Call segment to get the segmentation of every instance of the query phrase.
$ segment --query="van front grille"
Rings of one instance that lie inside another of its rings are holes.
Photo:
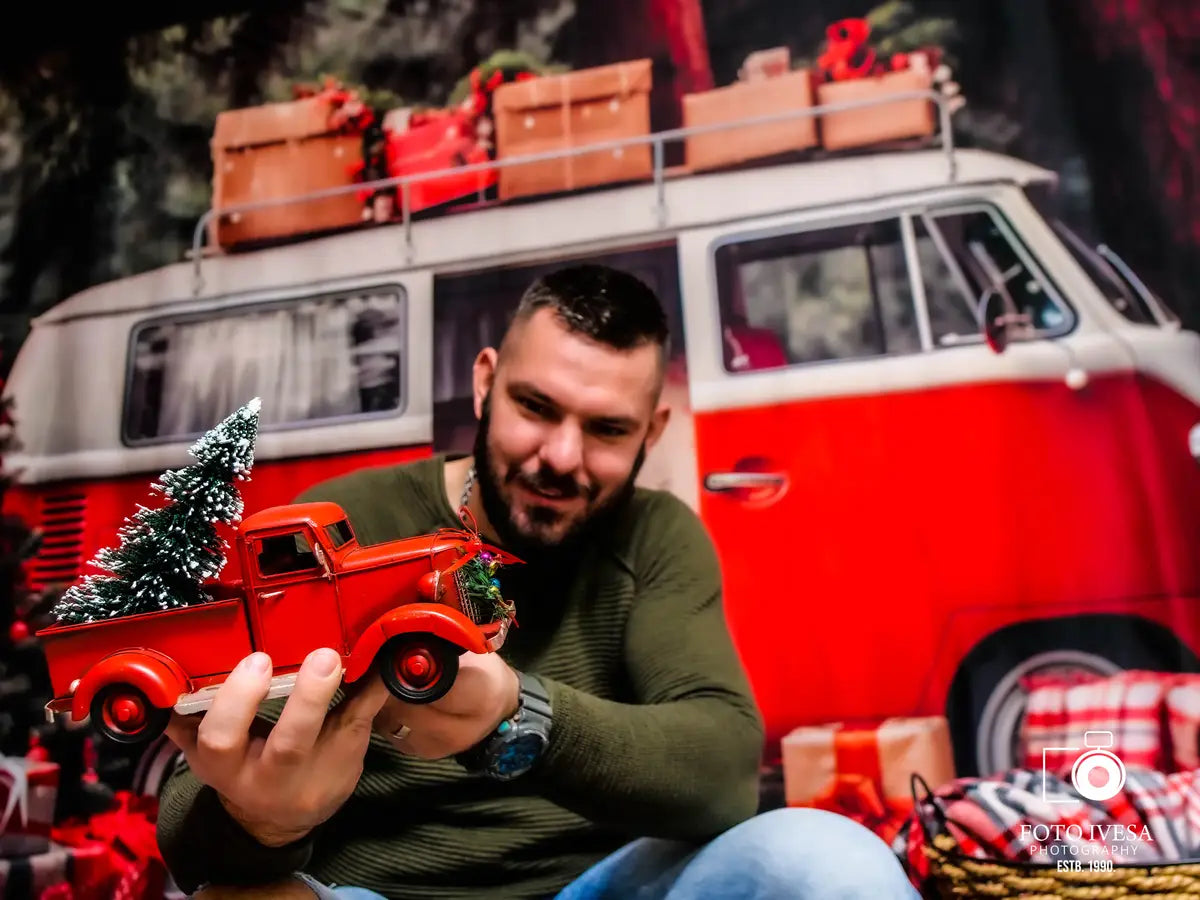
[[[59,493],[42,496],[40,512],[36,526],[42,531],[42,540],[38,551],[29,565],[29,583],[33,591],[40,591],[49,585],[61,583],[65,586],[79,578],[85,563],[83,556],[83,537],[86,509],[86,499],[83,493]]]

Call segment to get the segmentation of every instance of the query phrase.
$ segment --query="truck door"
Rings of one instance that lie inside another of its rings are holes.
[[[338,600],[336,577],[328,575],[317,554],[323,553],[307,526],[254,535],[251,541],[251,564],[254,568],[252,603],[256,608],[261,649],[270,654],[274,667],[298,666],[314,648],[330,647],[342,653],[346,652]]]
[[[1128,455],[1120,382],[1129,378],[1129,358],[1117,341],[1079,313],[1019,235],[1028,209],[998,187],[995,202],[882,205],[832,220],[827,212],[687,232],[680,238],[689,380],[695,414],[701,509],[724,564],[727,616],[774,741],[798,724],[913,714],[924,704],[940,712],[932,681],[954,619],[978,608],[1034,610],[1049,602],[1111,595],[1114,571],[1093,565],[1096,546],[1137,545],[1135,512],[1113,493]],[[1029,321],[1024,336],[999,355],[982,343],[974,309],[985,290],[1001,291]],[[1068,385],[1073,368],[1089,373],[1088,392]],[[1130,576],[1119,590],[1145,588]]]

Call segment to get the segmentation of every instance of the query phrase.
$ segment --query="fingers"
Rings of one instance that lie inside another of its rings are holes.
[[[165,730],[168,737],[186,756],[190,756],[195,750],[199,726],[202,716],[196,715],[185,716],[172,712]]]
[[[340,655],[332,649],[323,648],[311,652],[299,670],[295,686],[263,748],[263,759],[274,764],[293,765],[305,758],[311,751],[322,731],[330,705],[341,681],[342,669]]]
[[[198,725],[195,740],[199,750],[207,754],[230,757],[244,754],[251,726],[259,705],[265,698],[270,686],[271,660],[265,653],[257,652],[243,659],[217,691],[212,705],[204,715]],[[174,729],[182,740],[187,740],[185,728],[182,724]]]

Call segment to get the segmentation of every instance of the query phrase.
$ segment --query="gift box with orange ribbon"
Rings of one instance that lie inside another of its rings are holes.
[[[857,727],[839,723],[795,729],[781,740],[785,794],[787,805],[823,808],[849,816],[890,842],[913,808],[911,778],[915,771],[930,785],[940,785],[953,779],[955,775],[948,725],[944,717],[890,718],[875,727]]]

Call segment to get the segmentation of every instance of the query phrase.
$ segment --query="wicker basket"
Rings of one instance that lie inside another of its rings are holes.
[[[936,798],[919,775],[913,774],[914,809],[925,838],[923,850],[931,870],[925,888],[927,898],[1022,898],[1026,900],[1052,900],[1056,898],[1076,898],[1080,900],[1108,900],[1114,898],[1158,897],[1179,900],[1200,900],[1200,860],[1189,860],[1148,866],[1114,865],[1111,870],[1081,871],[1059,871],[1057,863],[1042,864],[1001,859],[981,859],[964,854],[947,827],[947,820]],[[918,797],[918,785],[924,792],[924,797]],[[933,823],[928,820],[927,812],[932,812]]]

